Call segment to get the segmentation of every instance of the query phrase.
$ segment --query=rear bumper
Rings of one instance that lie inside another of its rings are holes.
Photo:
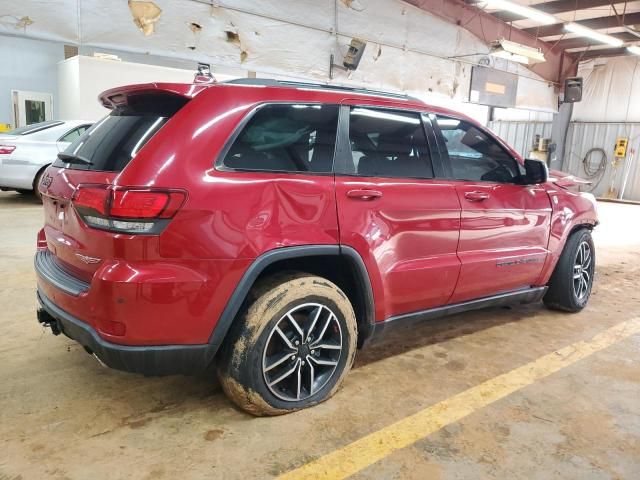
[[[56,256],[45,250],[41,250],[36,254],[35,265],[40,293],[60,309],[91,327],[102,340],[118,345],[146,347],[156,345],[200,345],[216,343],[210,339],[212,331],[216,328],[221,313],[238,280],[246,268],[244,260],[222,260],[188,261],[169,260],[128,262],[123,260],[103,260],[90,279],[80,278],[73,272],[68,271]]]
[[[39,288],[37,296],[41,308],[38,312],[38,319],[41,323],[52,324],[56,330],[79,343],[91,353],[95,354],[104,364],[115,369],[147,375],[195,374],[203,370],[211,364],[216,352],[216,348],[213,344],[192,345],[131,346],[115,344],[102,339],[94,329],[86,323],[61,309],[43,294]]]

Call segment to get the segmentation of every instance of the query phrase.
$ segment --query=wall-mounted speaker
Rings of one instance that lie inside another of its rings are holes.
[[[582,98],[583,82],[583,77],[572,77],[565,79],[564,84],[564,96],[563,103],[571,103],[580,102]]]

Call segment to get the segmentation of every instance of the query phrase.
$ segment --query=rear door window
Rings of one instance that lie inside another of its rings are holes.
[[[54,166],[76,169],[117,172],[122,171],[144,146],[188,100],[181,97],[166,95],[140,95],[131,98],[128,105],[114,110],[111,114],[99,121],[72,142],[66,149],[64,153],[79,157],[91,163],[68,163],[60,159],[56,160]]]
[[[347,169],[359,176],[409,178],[434,178],[433,167],[425,133],[420,113],[363,107],[351,107],[349,118],[349,141],[351,149],[351,162],[348,162]]]
[[[338,117],[338,105],[296,104],[270,104],[262,107],[253,115],[241,131],[223,158],[224,167],[237,170],[324,173],[332,172]]]

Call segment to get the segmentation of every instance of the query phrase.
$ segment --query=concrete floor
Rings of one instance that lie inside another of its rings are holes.
[[[315,408],[282,417],[256,419],[237,410],[227,401],[213,378],[146,378],[103,368],[73,342],[43,330],[35,320],[35,277],[32,264],[36,233],[42,221],[40,206],[31,199],[10,193],[1,193],[0,206],[0,300],[0,479],[63,478],[79,479],[270,478],[304,464],[420,410],[567,345],[590,338],[616,324],[640,316],[640,206],[600,203],[601,222],[596,234],[598,260],[596,282],[589,306],[582,313],[573,315],[551,312],[539,304],[474,312],[427,323],[413,329],[395,328],[382,342],[358,353],[355,366],[342,390],[331,400]],[[358,472],[354,479],[466,479],[487,478],[530,479],[640,479],[640,334],[623,340],[462,419]]]

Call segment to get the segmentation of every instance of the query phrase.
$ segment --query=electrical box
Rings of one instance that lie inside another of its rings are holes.
[[[621,138],[617,138],[615,147],[614,156],[617,158],[623,158],[627,155],[626,154],[628,143],[628,138],[624,138],[620,137]]]
[[[357,38],[353,38],[350,43],[349,49],[345,55],[343,61],[343,66],[348,70],[355,70],[358,66],[366,46],[367,42],[363,40]]]

